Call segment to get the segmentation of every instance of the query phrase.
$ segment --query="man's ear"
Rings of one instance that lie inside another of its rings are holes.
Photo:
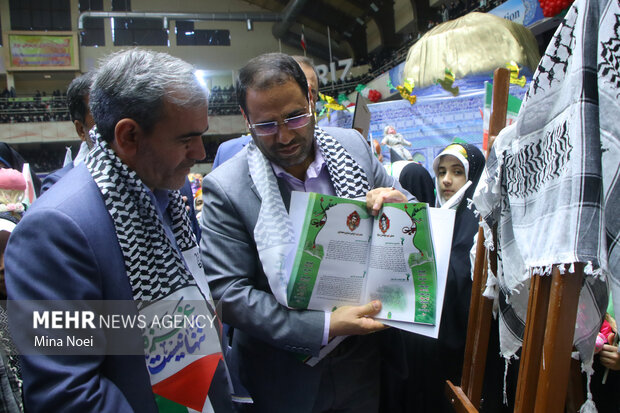
[[[139,141],[143,134],[142,128],[132,119],[128,118],[124,118],[117,123],[114,130],[114,139],[112,146],[117,154],[125,163],[129,164],[138,151]]]
[[[87,138],[87,133],[88,133],[84,125],[81,121],[77,120],[76,120],[72,123],[74,123],[75,129],[81,141],[85,142]]]
[[[316,115],[315,113],[316,109],[316,104],[319,99],[318,95],[318,91],[316,91],[316,99],[314,92],[315,92],[310,84],[308,84],[308,96],[310,108],[311,113]]]
[[[240,105],[239,108],[244,119],[246,124],[247,129],[250,130],[249,122],[248,118],[243,109]]]

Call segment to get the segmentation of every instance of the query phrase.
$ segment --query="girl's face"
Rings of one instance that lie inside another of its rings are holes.
[[[442,196],[445,200],[449,200],[467,181],[467,177],[465,174],[465,170],[461,162],[454,155],[445,155],[440,158],[437,177],[440,191]]]

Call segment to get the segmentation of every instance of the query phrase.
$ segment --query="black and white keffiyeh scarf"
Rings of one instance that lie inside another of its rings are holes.
[[[326,163],[336,193],[339,197],[348,198],[354,198],[365,197],[367,193],[371,189],[367,178],[364,172],[360,166],[342,146],[337,140],[318,127],[315,127],[315,138]]]
[[[197,242],[191,229],[188,213],[179,191],[169,191],[168,211],[171,218],[171,228],[177,245],[175,246],[167,235],[147,188],[137,174],[126,166],[103,139],[96,139],[96,146],[89,154],[85,163],[101,193],[107,209],[113,221],[136,304],[140,314],[146,317],[148,328],[143,328],[142,332],[145,345],[145,361],[154,394],[180,405],[199,411],[213,411],[213,406],[229,405],[229,392],[226,368],[223,359],[217,325],[203,328],[197,323],[183,324],[183,328],[168,327],[164,323],[152,324],[156,318],[160,320],[173,311],[184,309],[196,320],[201,316],[206,316],[210,320],[215,320],[215,314],[208,287],[195,279],[188,258],[197,259]],[[169,346],[155,345],[161,337],[170,337]],[[90,134],[98,135],[95,128]],[[192,386],[200,382],[203,386]]]
[[[247,145],[249,172],[261,199],[261,206],[254,232],[257,248],[262,265],[273,293],[280,304],[287,305],[287,287],[290,275],[285,273],[283,263],[294,244],[293,227],[281,196],[277,182],[269,161],[252,141]],[[325,160],[329,174],[337,196],[348,198],[364,197],[371,188],[366,175],[364,171],[339,142],[320,128],[316,126],[314,134],[315,140]]]
[[[133,292],[133,297],[137,302],[152,301],[165,297],[171,292],[196,283],[192,275],[188,270],[180,253],[172,244],[167,235],[146,187],[137,174],[126,166],[103,139],[98,138],[96,145],[87,157],[86,165],[101,192],[107,209],[113,220],[117,236],[124,259],[127,272]],[[180,251],[186,251],[196,246],[196,240],[191,228],[189,218],[179,191],[169,191],[170,202],[168,207],[172,221],[172,230]],[[98,135],[96,127],[91,130],[91,134]]]
[[[616,312],[620,309],[620,250],[618,246],[620,223],[620,168],[620,74],[619,70],[620,0],[576,0],[552,39],[534,75],[515,124],[504,129],[496,140],[473,202],[485,221],[487,229],[498,223],[498,251],[501,261],[498,269],[500,317],[500,346],[505,357],[512,357],[520,347],[523,338],[530,274],[550,275],[553,264],[557,265],[561,273],[573,273],[571,263],[580,262],[586,264],[584,285],[581,292],[574,342],[587,371],[592,359],[595,341],[608,300],[606,278],[610,283],[614,296]],[[492,243],[489,231],[484,231],[488,242]]]

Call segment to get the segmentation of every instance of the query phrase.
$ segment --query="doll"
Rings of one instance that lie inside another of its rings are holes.
[[[3,168],[5,169],[0,169],[0,212],[9,212],[14,214],[18,214],[24,212],[25,207],[22,201],[24,197],[27,185],[22,173],[13,169]]]
[[[412,144],[403,138],[401,134],[396,132],[394,126],[389,125],[384,128],[384,136],[381,145],[387,145],[403,160],[412,160],[413,158],[410,151],[404,147],[407,146],[412,146]],[[393,159],[392,162],[396,160]]]

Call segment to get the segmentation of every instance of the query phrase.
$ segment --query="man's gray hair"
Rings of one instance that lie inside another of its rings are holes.
[[[319,81],[319,77],[318,72],[312,60],[306,56],[298,55],[292,55],[293,58],[298,64],[303,65],[313,70],[316,77],[317,81]]]
[[[146,133],[150,133],[155,124],[162,118],[165,101],[186,108],[207,106],[208,92],[199,82],[193,66],[182,60],[164,53],[135,48],[114,53],[105,58],[97,72],[90,93],[90,108],[98,130],[104,140],[109,142],[113,141],[116,124],[122,119],[129,118],[137,122]]]

